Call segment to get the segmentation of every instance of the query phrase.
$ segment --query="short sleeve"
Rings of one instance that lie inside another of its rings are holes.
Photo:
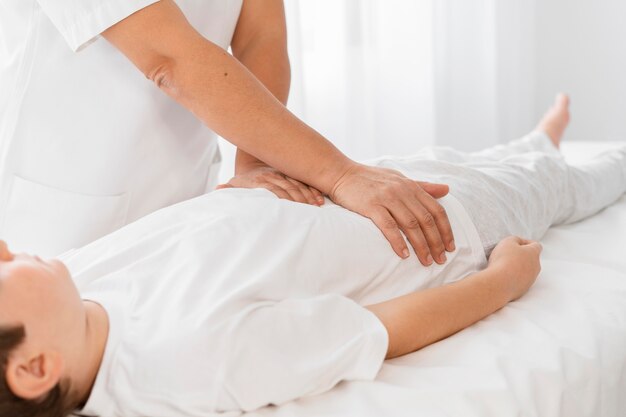
[[[222,395],[218,395],[217,405],[220,411],[250,411],[269,404],[278,405],[297,398],[327,391],[342,380],[371,380],[375,378],[386,356],[388,336],[383,325],[373,313],[349,299],[338,295],[325,295],[307,299],[293,299],[275,303],[260,303],[239,314],[230,326],[232,333],[228,335],[229,353],[223,364],[222,381]]]
[[[37,0],[41,8],[64,38],[73,51],[78,51],[94,40],[105,30],[132,14],[160,0]]]

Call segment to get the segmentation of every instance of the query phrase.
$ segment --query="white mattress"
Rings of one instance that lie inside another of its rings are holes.
[[[329,392],[276,407],[269,407],[249,415],[269,417],[353,416],[368,417],[429,416],[498,417],[513,416],[626,417],[626,197],[622,197],[617,203],[594,217],[573,225],[552,228],[544,238],[543,269],[537,282],[524,297],[477,324],[447,339],[407,356],[386,362],[374,382],[343,382]],[[599,144],[565,144],[564,152],[571,160],[580,160],[601,149]]]

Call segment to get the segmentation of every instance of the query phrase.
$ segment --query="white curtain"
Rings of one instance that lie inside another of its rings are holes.
[[[475,150],[519,136],[533,127],[536,112],[534,108],[534,0],[285,0],[287,15],[293,84],[289,106],[292,111],[334,143],[352,158],[363,159],[386,154],[408,154],[426,145],[448,145],[463,150]],[[232,148],[224,146],[225,162],[222,178],[227,180],[232,172]]]
[[[567,140],[626,140],[626,124],[623,116],[626,106],[626,56],[624,52],[626,0],[286,0],[293,79],[290,109],[354,158],[361,159],[384,154],[407,154],[424,145],[449,145],[464,150],[474,150],[519,136],[530,130],[558,91],[570,92],[573,98],[573,120],[566,136]],[[233,148],[224,145],[225,164],[222,177],[227,180],[232,173]]]
[[[385,153],[402,153],[409,149],[416,149],[421,143],[431,143],[434,128],[432,46],[432,7],[430,2],[386,0],[373,1],[361,0],[287,0],[287,5],[293,82],[290,106],[293,111],[331,140],[352,157],[364,158]]]
[[[477,149],[520,135],[532,127],[534,120],[534,29],[534,0],[286,0],[294,81],[290,106],[300,117],[319,130],[351,156],[363,158],[389,153],[404,154],[429,144],[448,145],[467,150]]]

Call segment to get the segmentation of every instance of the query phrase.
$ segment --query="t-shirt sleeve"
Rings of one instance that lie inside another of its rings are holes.
[[[218,395],[217,407],[221,411],[249,411],[271,404],[279,405],[303,396],[320,393],[328,390],[342,380],[371,380],[375,378],[386,356],[388,336],[385,328],[375,315],[348,298],[336,295],[325,295],[307,299],[294,299],[273,303],[258,303],[240,313],[229,326],[231,330],[228,335],[228,356],[220,373],[222,379],[222,395]]]
[[[96,39],[101,33],[121,20],[159,0],[37,0],[41,8],[64,38],[73,51],[78,51]]]

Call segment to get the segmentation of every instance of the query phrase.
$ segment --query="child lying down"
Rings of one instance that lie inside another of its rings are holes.
[[[371,221],[330,203],[321,208],[280,200],[266,190],[222,190],[164,209],[57,260],[43,260],[35,256],[13,253],[0,241],[0,359],[4,369],[0,384],[0,416],[62,416],[73,411],[100,416],[205,416],[219,412],[237,413],[326,391],[342,380],[373,380],[385,359],[407,354],[459,331],[523,295],[539,274],[540,243],[515,237],[540,238],[551,224],[577,221],[609,205],[626,191],[626,147],[603,154],[581,166],[568,166],[557,149],[568,119],[567,98],[561,96],[534,132],[521,140],[469,155],[446,148],[427,149],[410,158],[381,158],[374,163],[400,171],[409,177],[449,184],[451,193],[440,200],[447,212],[457,241],[445,264],[423,267],[415,256],[401,261]]]

